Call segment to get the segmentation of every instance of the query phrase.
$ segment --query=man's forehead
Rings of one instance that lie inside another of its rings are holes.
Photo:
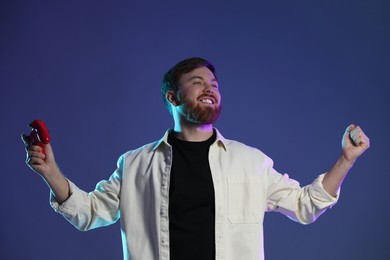
[[[185,81],[191,80],[196,78],[209,80],[212,81],[217,81],[217,80],[214,74],[206,67],[200,67],[182,75],[181,80],[187,80]]]

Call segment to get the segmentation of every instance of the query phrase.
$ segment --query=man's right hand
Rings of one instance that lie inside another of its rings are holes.
[[[27,135],[22,134],[22,140],[25,145],[26,155],[26,164],[35,172],[44,177],[54,171],[58,170],[58,167],[55,161],[54,154],[50,143],[44,146],[45,153],[42,152],[42,147],[38,145],[30,145],[28,139]]]
[[[42,151],[42,147],[38,145],[31,145],[26,135],[22,134],[22,140],[25,145],[26,155],[26,164],[35,172],[42,176],[54,194],[58,203],[60,204],[66,200],[70,195],[69,183],[60,171],[56,163],[53,151],[50,143],[44,146],[45,154]]]

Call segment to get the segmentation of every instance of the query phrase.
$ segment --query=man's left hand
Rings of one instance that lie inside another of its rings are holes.
[[[343,136],[342,145],[343,152],[343,156],[349,161],[353,163],[362,154],[370,147],[370,143],[369,139],[365,134],[362,129],[358,126],[352,124],[347,127],[347,128]]]

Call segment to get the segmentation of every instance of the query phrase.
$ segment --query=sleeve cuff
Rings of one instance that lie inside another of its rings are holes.
[[[325,173],[318,176],[313,183],[310,188],[310,193],[315,202],[316,206],[321,209],[329,207],[331,208],[332,206],[336,204],[339,198],[340,194],[340,187],[337,191],[335,196],[330,195],[327,191],[324,190],[322,183]]]
[[[50,191],[50,204],[54,211],[58,213],[63,215],[74,216],[78,211],[77,204],[76,202],[81,195],[81,190],[73,183],[69,180],[67,178],[68,184],[69,182],[70,195],[67,200],[60,204],[57,201],[52,191]]]

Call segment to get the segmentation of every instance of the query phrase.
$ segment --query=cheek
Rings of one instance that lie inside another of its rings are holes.
[[[188,90],[188,91],[181,93],[181,97],[183,100],[192,101],[193,101],[193,102],[197,100],[197,98],[201,93],[198,92],[200,91],[192,90]]]
[[[218,99],[218,104],[222,104],[221,103],[222,98],[220,93],[218,90],[216,94]]]
[[[194,100],[192,96],[187,93],[180,93],[182,94],[178,95],[178,99],[179,105],[192,106],[194,106],[195,101]]]

